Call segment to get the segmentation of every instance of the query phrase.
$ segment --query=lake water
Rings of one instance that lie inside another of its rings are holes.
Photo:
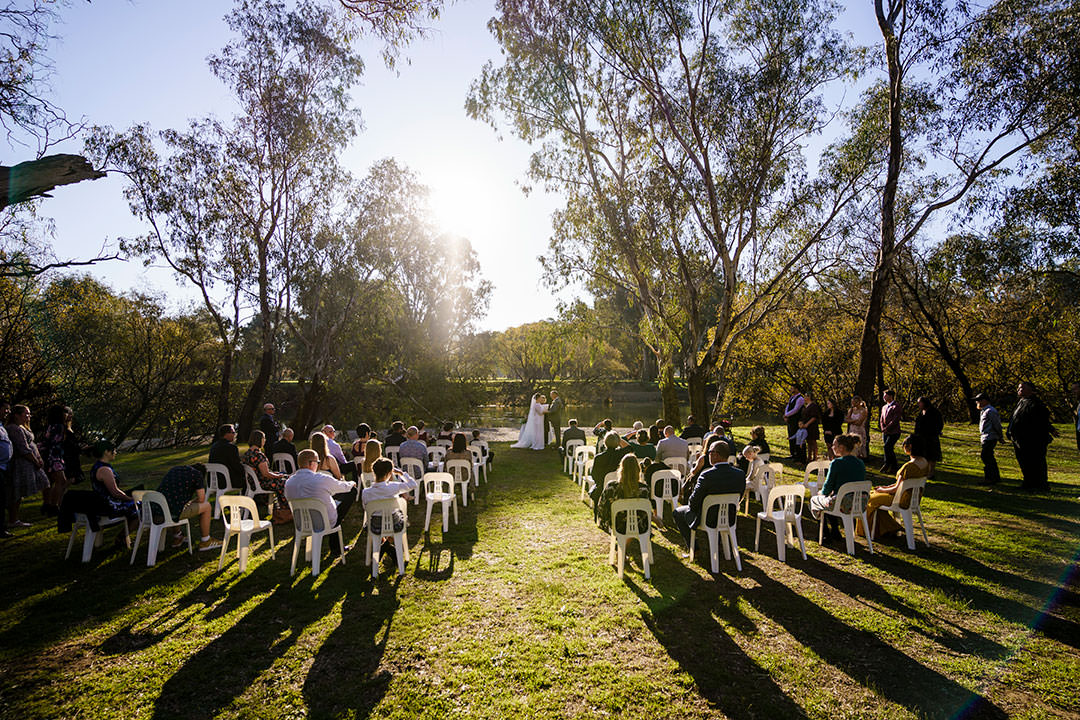
[[[606,418],[611,418],[616,428],[630,428],[636,420],[641,420],[647,427],[662,414],[662,406],[660,402],[616,402],[608,406],[600,403],[584,405],[569,405],[563,414],[562,419],[564,427],[571,418],[577,418],[580,427],[589,428]],[[470,420],[471,424],[482,427],[504,427],[518,429],[525,419],[526,407],[516,408],[496,406],[477,407],[477,412]]]

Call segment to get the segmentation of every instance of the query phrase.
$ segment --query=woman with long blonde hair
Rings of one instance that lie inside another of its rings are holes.
[[[341,471],[335,458],[329,454],[327,436],[321,432],[315,432],[310,436],[309,447],[317,453],[320,459],[318,470],[329,472],[335,479],[342,480],[343,476]]]

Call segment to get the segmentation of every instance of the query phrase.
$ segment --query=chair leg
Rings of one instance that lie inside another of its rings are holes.
[[[854,537],[855,533],[855,524],[851,515],[842,515],[847,553],[853,557],[855,553],[854,549],[855,545]],[[867,526],[864,514],[864,528]]]
[[[710,549],[710,565],[712,573],[716,574],[719,573],[719,546],[723,541],[719,533],[707,532]],[[726,543],[724,543],[724,548],[725,557],[729,557],[729,552]]]
[[[75,542],[76,538],[76,534],[78,529],[77,523],[73,528],[69,537],[69,541],[68,545],[67,550],[64,557],[66,561],[69,557]]]
[[[312,571],[312,576],[317,577],[320,571],[321,559],[322,535],[314,535],[308,537],[308,545],[310,552]]]
[[[425,519],[425,523],[424,528],[425,533],[429,532],[430,522],[433,506],[433,501],[428,497]]]
[[[190,518],[186,522],[184,527],[186,532],[189,555],[193,555],[193,548]]]
[[[407,546],[404,540],[404,533],[400,534],[395,534],[394,541],[397,552],[397,558],[398,572],[399,576],[405,575],[405,564],[406,560]]]
[[[83,563],[87,563],[91,559],[93,548],[98,537],[101,533],[101,531],[95,532],[88,525],[86,528],[86,532],[84,538],[82,560]]]
[[[924,538],[925,544],[929,547],[930,544],[928,538],[927,532],[925,527],[925,523],[922,517],[921,512],[917,512],[920,525]]]
[[[239,569],[241,573],[246,571],[249,549],[249,545],[250,539],[247,533],[240,533],[238,536],[238,553]]]
[[[741,572],[741,558],[738,547],[736,531],[734,527],[729,527],[728,531],[729,533],[729,541],[736,564],[737,570]]]
[[[161,541],[161,536],[163,532],[151,524],[148,535],[147,567],[152,567],[156,562],[157,555]]]
[[[342,530],[340,524],[336,529],[339,541],[339,555],[341,562],[343,565],[346,563],[345,558],[345,544]]]
[[[774,522],[774,529],[776,537],[778,556],[778,561],[786,563],[786,549],[787,543],[786,539],[787,531],[786,522],[783,522],[783,527],[778,523]]]
[[[231,536],[230,527],[226,525],[225,533],[219,557],[218,572],[222,569],[227,550]]]
[[[761,524],[761,519],[762,518],[758,517],[756,522],[755,543],[754,549],[756,554],[759,550],[759,543]]]
[[[608,564],[613,566],[616,562],[616,552],[617,554],[616,545],[617,541],[613,529],[610,537],[609,548],[609,553]]]
[[[141,537],[144,529],[144,525],[141,521],[137,531],[137,532],[129,563],[129,565],[133,565],[141,540]]]
[[[652,557],[651,541],[648,534],[639,537],[639,544],[642,554],[642,558],[643,570],[645,579],[651,579],[650,568]]]
[[[872,554],[874,553],[872,537],[873,533],[872,532],[867,535],[867,540],[869,552]],[[867,517],[864,510],[862,515],[863,523],[864,528],[867,527]],[[852,542],[854,542],[854,529],[851,534]],[[854,527],[853,519],[851,522]]]
[[[450,504],[449,502],[443,501],[441,504],[441,511],[443,534],[447,533],[449,528]],[[456,523],[456,516],[455,521]]]
[[[290,571],[290,577],[294,577],[296,567],[300,542],[301,538],[298,536],[294,536],[294,543]]]
[[[689,561],[692,565],[695,556],[697,529],[691,531],[689,546]]]
[[[902,517],[904,524],[904,530],[908,548],[910,550],[915,550],[914,524],[912,514],[909,510],[906,512],[902,512]]]
[[[620,540],[617,544],[617,568],[618,576],[621,580],[624,574],[626,551],[625,542]]]
[[[827,515],[823,510],[818,521],[819,527],[818,543],[820,546],[823,542],[823,532],[826,520]]]
[[[268,529],[269,540],[270,544],[270,550],[271,558],[274,559],[275,557],[275,545],[273,528],[272,524]]]
[[[807,559],[805,548],[805,544],[801,524],[801,515],[795,515],[795,523],[791,523],[795,526],[803,561]]]

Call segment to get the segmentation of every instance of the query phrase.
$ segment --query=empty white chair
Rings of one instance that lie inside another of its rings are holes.
[[[420,483],[426,471],[425,464],[417,458],[409,457],[402,457],[400,460],[400,469],[414,478],[418,480],[418,489],[413,493],[414,499],[414,504],[418,505],[420,501]]]
[[[755,541],[755,552],[758,551],[762,519],[773,523],[777,541],[778,560],[786,562],[786,546],[789,540],[794,547],[794,539],[791,533],[792,526],[796,530],[803,559],[806,559],[805,547],[801,522],[801,512],[806,489],[800,484],[774,486],[769,493],[763,510],[757,513]]]
[[[585,468],[589,461],[596,456],[596,451],[595,447],[587,445],[583,445],[576,448],[574,454],[574,462],[572,468],[572,479],[576,482],[580,483],[585,472]]]
[[[644,498],[614,500],[611,505],[611,532],[608,564],[617,564],[618,576],[623,578],[626,556],[626,549],[629,539],[637,539],[641,552],[644,577],[650,579],[650,564],[652,559],[650,514],[652,509],[650,500]],[[617,532],[617,519],[619,515],[625,515],[625,532],[621,533]],[[644,513],[646,519],[643,528],[639,522],[639,511]]]
[[[447,449],[441,446],[433,446],[428,448],[428,462],[435,470],[442,471]]]
[[[913,515],[918,516],[925,543],[929,547],[929,543],[924,521],[921,514],[921,498],[925,490],[926,477],[909,478],[900,482],[894,495],[894,501],[892,505],[879,507],[877,512],[889,512],[900,513],[902,516],[906,541],[909,550],[915,550],[915,536],[913,522]],[[910,499],[905,503],[903,499],[904,493],[911,491]],[[874,527],[871,525],[870,536],[874,535]],[[878,516],[876,512],[873,521],[875,525]]]
[[[461,459],[453,459],[445,462],[445,472],[452,476],[455,488],[460,488],[462,496],[462,502],[463,506],[467,507],[468,503],[470,476],[472,468],[472,462]]]
[[[272,490],[263,489],[259,481],[258,475],[258,471],[245,463],[244,467],[246,486],[244,495],[254,500],[261,495],[268,496],[268,517],[272,512],[276,495]]]
[[[213,495],[215,499],[214,506],[214,519],[221,518],[221,507],[217,499],[224,495],[239,493],[241,489],[232,486],[228,469],[225,465],[217,463],[205,463],[207,486],[206,496],[208,503]]]
[[[296,465],[294,459],[290,453],[274,453],[272,457],[272,469],[280,473],[291,475],[296,472]]]
[[[65,560],[69,557],[76,538],[77,531],[81,526],[85,530],[83,546],[82,562],[86,563],[91,559],[93,548],[102,545],[102,533],[105,527],[122,524],[126,547],[131,548],[131,542],[126,525],[126,516],[112,518],[101,516],[97,517],[98,530],[96,531],[91,528],[88,517],[81,513],[74,513],[74,521],[65,556]]]
[[[183,527],[186,533],[189,554],[193,554],[190,521],[186,518],[173,522],[166,499],[160,492],[152,491],[132,491],[132,497],[136,500],[141,502],[140,513],[140,522],[134,543],[129,564],[133,565],[144,530],[148,532],[147,567],[155,566],[158,551],[165,538],[166,529],[174,527]],[[155,522],[153,516],[153,507],[158,508],[162,518],[161,522]]]
[[[432,472],[425,475],[423,479],[427,504],[424,532],[429,532],[432,509],[437,504],[441,506],[442,520],[442,528],[444,533],[448,532],[449,522],[449,511],[452,505],[455,525],[458,521],[458,507],[453,475],[447,472]]]
[[[675,457],[664,458],[664,462],[668,467],[679,471],[681,476],[685,477],[688,472],[688,463],[686,459]]]
[[[828,470],[832,462],[826,459],[820,459],[809,462],[805,469],[802,484],[809,490],[811,495],[818,494],[820,488],[824,486]]]
[[[711,570],[714,574],[719,572],[719,550],[718,545],[723,544],[725,559],[731,559],[733,553],[737,569],[741,572],[741,557],[739,553],[735,523],[730,521],[730,507],[734,506],[737,511],[741,497],[738,493],[707,495],[702,505],[700,520],[696,530],[705,532],[708,538],[711,562]],[[690,540],[690,561],[693,562],[695,550],[697,532],[692,532]],[[715,525],[709,525],[710,510],[716,508]]]
[[[657,517],[664,518],[664,504],[671,504],[673,511],[676,505],[682,477],[678,470],[671,469],[654,471],[650,481],[650,491],[656,510]]]
[[[268,531],[270,552],[272,559],[275,555],[275,545],[272,522],[259,518],[257,507],[254,500],[246,496],[223,496],[221,500],[225,531],[219,560],[218,571],[222,569],[230,538],[236,534],[239,566],[240,572],[246,571],[249,549],[250,539],[253,534],[264,530]]]
[[[584,446],[584,440],[578,439],[567,440],[564,447],[565,451],[564,458],[564,472],[571,473],[573,472],[573,465],[575,458],[575,454],[576,448]]]
[[[469,451],[472,457],[473,467],[473,478],[475,488],[479,487],[481,476],[486,482],[486,468],[484,464],[481,450],[476,447],[469,447]]]
[[[854,556],[855,516],[861,517],[864,528],[870,528],[867,520],[866,509],[872,489],[872,482],[864,481],[846,483],[840,487],[830,509],[823,509],[821,514],[838,517],[842,520],[848,554]],[[823,539],[824,516],[819,524],[819,545]],[[873,554],[872,533],[868,533],[867,540],[869,551]]]
[[[399,575],[405,575],[405,564],[409,559],[409,551],[405,524],[400,532],[394,532],[393,515],[395,510],[400,512],[407,523],[406,504],[403,498],[399,497],[370,501],[365,508],[369,518],[367,545],[364,559],[372,566],[372,578],[378,577],[379,559],[382,538],[392,536],[396,553]],[[378,522],[374,519],[378,515]]]
[[[384,447],[383,452],[384,456],[392,461],[395,467],[399,467],[400,457],[399,453],[400,449],[400,446],[395,445],[393,446],[388,446]]]
[[[305,560],[311,561],[312,577],[318,576],[320,569],[322,541],[325,536],[336,534],[338,535],[341,562],[345,564],[344,549],[345,545],[341,526],[330,527],[326,507],[320,498],[299,498],[288,500],[292,511],[295,530],[290,576],[295,576],[298,553],[301,541],[305,541]]]
[[[581,490],[580,500],[584,500],[587,494],[587,490],[593,483],[591,478],[591,474],[594,462],[594,457],[588,457],[585,461],[583,471],[580,476]]]
[[[776,484],[778,478],[782,476],[782,465],[775,463],[773,464],[762,464],[756,467],[747,481],[746,487],[744,512],[749,513],[749,504],[751,493],[764,506],[769,492]]]

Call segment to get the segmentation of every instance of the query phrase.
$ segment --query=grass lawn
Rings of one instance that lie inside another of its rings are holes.
[[[1075,562],[1080,540],[1080,466],[1068,427],[1050,449],[1051,494],[1020,493],[1012,451],[998,449],[1006,482],[992,489],[981,487],[977,438],[970,426],[949,425],[942,443],[946,459],[923,504],[932,546],[908,551],[902,538],[877,544],[871,556],[862,542],[852,558],[840,546],[818,547],[816,522],[803,520],[808,560],[789,549],[787,564],[778,563],[773,532],[763,527],[760,552],[754,552],[752,519],[738,517],[743,571],[722,560],[719,576],[709,573],[707,556],[689,564],[676,531],[655,532],[652,581],[643,580],[636,544],[623,582],[607,562],[607,541],[551,451],[533,452],[496,445],[496,470],[445,537],[434,520],[430,538],[422,535],[423,505],[410,507],[411,560],[404,578],[385,572],[373,583],[363,562],[359,507],[346,522],[347,537],[359,546],[313,581],[307,566],[290,579],[291,525],[277,528],[277,558],[271,560],[264,534],[254,545],[247,574],[239,575],[234,549],[219,573],[216,553],[165,552],[154,569],[109,548],[115,528],[89,564],[62,560],[67,541],[43,520],[0,545],[0,717],[7,718],[507,718],[601,718],[1080,717],[1080,581]],[[154,483],[170,465],[205,457],[199,448],[121,455],[116,464],[122,484]],[[786,446],[778,427],[768,437],[776,449]]]

